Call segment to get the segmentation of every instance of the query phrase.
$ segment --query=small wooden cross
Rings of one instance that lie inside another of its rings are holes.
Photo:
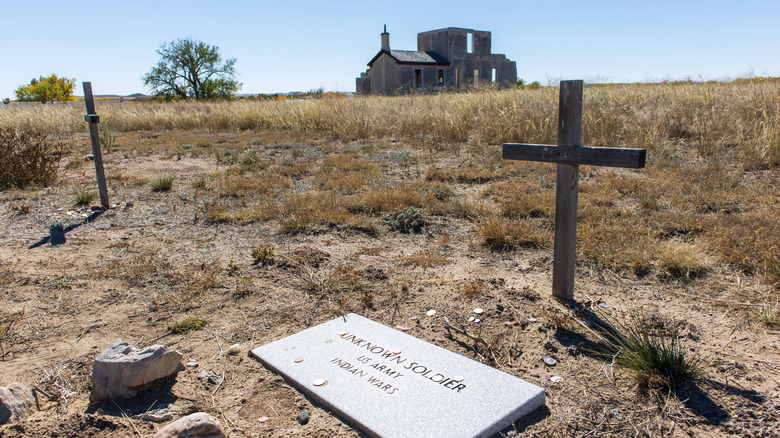
[[[583,85],[582,79],[560,82],[558,145],[503,144],[503,159],[549,162],[557,163],[556,182],[556,200],[553,279],[553,295],[559,298],[573,299],[576,240],[576,218],[578,198],[579,165],[590,165],[632,168],[644,168],[646,159],[646,149],[606,148],[580,147]]]

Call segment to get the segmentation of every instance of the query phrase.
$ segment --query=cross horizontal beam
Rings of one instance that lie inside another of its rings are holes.
[[[527,144],[503,144],[502,158],[506,159],[517,160],[545,162],[574,165],[591,165],[628,168],[645,168],[646,150],[642,149],[594,147],[541,145]]]

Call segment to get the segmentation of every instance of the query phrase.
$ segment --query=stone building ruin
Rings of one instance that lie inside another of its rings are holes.
[[[389,36],[386,27],[381,35],[381,49],[368,64],[369,68],[356,79],[356,93],[360,95],[391,95],[418,91],[427,92],[443,89],[462,89],[478,83],[494,83],[500,87],[515,86],[517,76],[516,63],[508,59],[502,54],[491,54],[491,32],[452,27],[424,32],[417,34],[417,51],[395,50],[390,49]]]

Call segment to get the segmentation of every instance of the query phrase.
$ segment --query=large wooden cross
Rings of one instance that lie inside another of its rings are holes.
[[[556,200],[553,279],[552,285],[554,297],[572,300],[574,285],[577,211],[578,197],[579,165],[590,165],[633,168],[645,167],[646,149],[603,148],[585,147],[580,146],[583,84],[583,80],[573,80],[560,82],[558,145],[503,144],[503,159],[536,161],[557,163],[556,182]]]

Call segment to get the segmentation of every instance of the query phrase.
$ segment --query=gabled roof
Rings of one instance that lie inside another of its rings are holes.
[[[420,51],[390,50],[389,51],[382,50],[367,64],[370,68],[376,60],[383,54],[386,54],[395,60],[399,64],[410,64],[433,65],[440,65],[445,66],[451,63],[432,52]]]

